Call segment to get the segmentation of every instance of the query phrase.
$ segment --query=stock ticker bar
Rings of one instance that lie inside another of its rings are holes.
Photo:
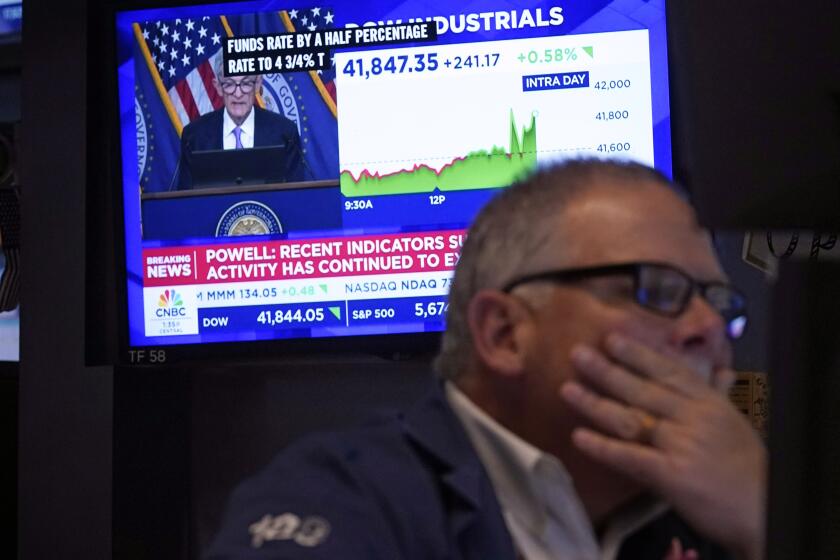
[[[339,327],[425,323],[433,323],[442,326],[448,306],[445,296],[418,297],[354,300],[341,300],[321,302],[231,307],[202,308],[198,310],[199,333],[230,333],[250,331],[281,331],[285,330]]]

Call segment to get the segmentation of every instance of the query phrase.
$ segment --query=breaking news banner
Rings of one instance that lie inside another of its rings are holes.
[[[331,48],[371,47],[404,43],[416,43],[431,42],[437,40],[437,27],[434,21],[403,24],[332,29],[235,37],[226,38],[223,54],[225,74],[231,77],[277,72],[326,70],[332,67]]]
[[[144,287],[313,278],[418,272],[451,271],[457,263],[464,235],[462,230],[405,235],[401,234],[349,237],[297,241],[278,241],[148,249],[143,250],[144,270]]]
[[[399,325],[428,324],[437,329],[442,327],[447,308],[446,300],[465,235],[464,230],[442,230],[422,233],[258,242],[144,249],[144,323],[147,336],[195,335],[223,336],[227,334],[249,332],[255,337],[298,329],[322,329],[334,333],[337,328],[387,326],[399,330]]]

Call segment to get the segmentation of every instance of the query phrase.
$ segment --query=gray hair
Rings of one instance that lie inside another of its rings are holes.
[[[551,233],[550,225],[558,223],[571,200],[613,182],[631,183],[652,182],[670,186],[682,197],[682,192],[659,172],[637,163],[584,159],[566,161],[539,171],[523,181],[503,190],[482,209],[470,228],[461,253],[450,292],[446,331],[443,335],[440,350],[434,362],[434,369],[441,378],[455,379],[467,369],[472,352],[472,339],[467,322],[467,308],[474,295],[482,289],[500,288],[516,274],[526,268],[530,258],[547,243]]]
[[[213,57],[213,68],[217,81],[221,81],[225,76],[224,71],[223,54],[221,48]]]

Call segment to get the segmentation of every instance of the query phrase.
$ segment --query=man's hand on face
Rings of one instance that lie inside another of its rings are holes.
[[[763,444],[744,416],[731,405],[725,394],[734,377],[732,370],[722,369],[713,372],[711,382],[680,361],[663,355],[640,343],[621,335],[610,335],[606,342],[606,354],[588,346],[578,345],[572,350],[572,360],[577,371],[577,381],[566,382],[561,388],[562,397],[597,428],[579,427],[571,434],[575,445],[588,456],[636,480],[666,501],[700,533],[746,558],[763,558],[766,465],[767,455]]]

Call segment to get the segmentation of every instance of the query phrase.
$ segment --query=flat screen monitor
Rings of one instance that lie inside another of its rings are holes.
[[[540,166],[570,158],[593,157],[637,160],[671,175],[671,141],[664,1],[629,0],[525,1],[482,0],[465,4],[440,1],[354,1],[324,5],[298,0],[265,0],[117,11],[116,15],[117,59],[128,339],[129,346],[197,345],[245,341],[365,337],[442,331],[448,291],[466,229],[480,207],[494,194]],[[298,176],[289,184],[239,186],[228,169],[220,169],[214,189],[173,188],[173,178],[195,150],[253,150],[281,140]]]
[[[284,157],[285,146],[281,145],[228,150],[219,149],[195,151],[191,160],[192,174],[192,188],[222,187],[236,185],[248,185],[287,182]]]
[[[21,31],[22,21],[22,0],[0,0],[0,42],[9,38],[19,37]]]

